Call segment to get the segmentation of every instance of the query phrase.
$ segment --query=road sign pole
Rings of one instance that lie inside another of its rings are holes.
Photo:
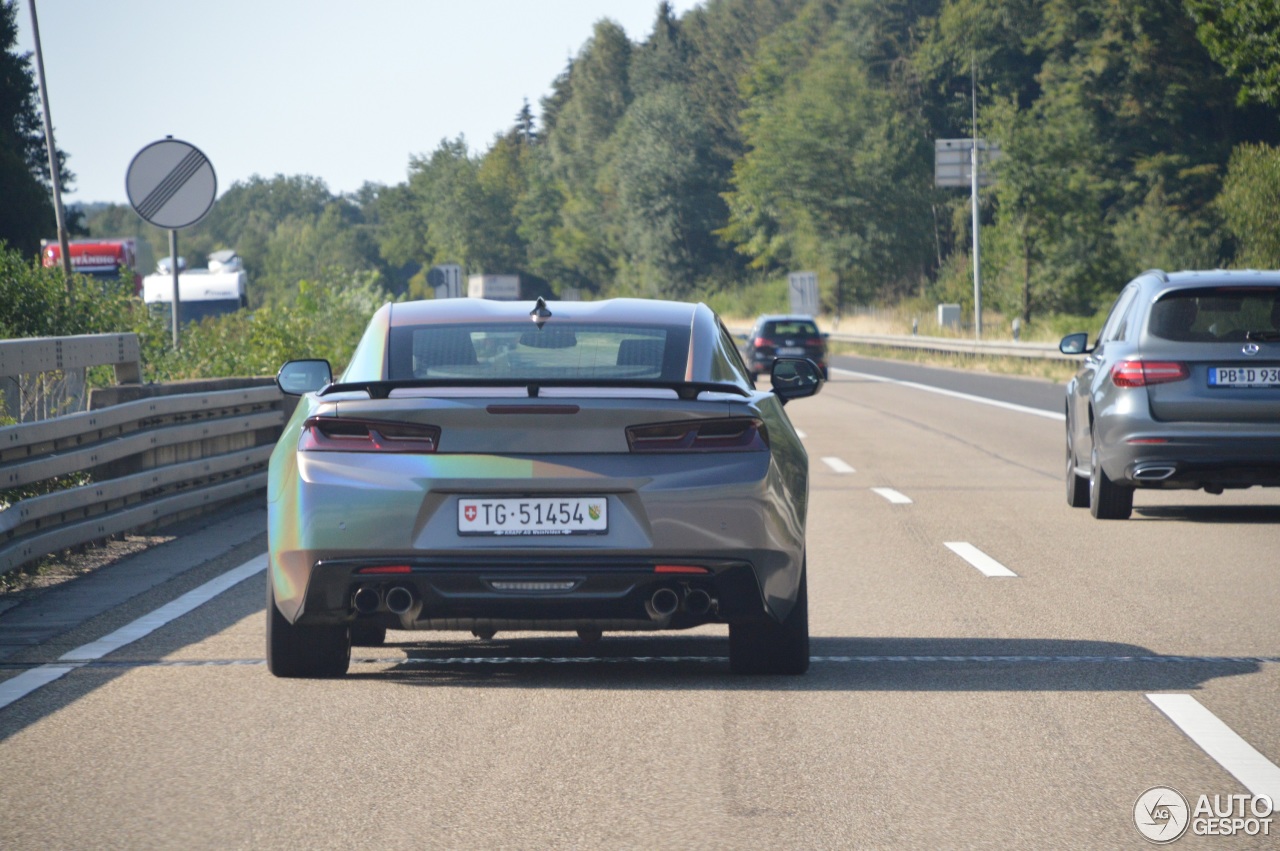
[[[169,229],[169,245],[173,288],[171,301],[172,345],[175,350],[180,349],[180,323],[179,319],[180,303],[179,277],[180,273],[177,249],[177,229]]]
[[[975,339],[981,339],[982,333],[982,326],[981,287],[979,238],[980,234],[979,195],[979,158],[978,147],[976,141],[972,149],[971,184],[972,209],[973,253],[974,299],[974,317]]]

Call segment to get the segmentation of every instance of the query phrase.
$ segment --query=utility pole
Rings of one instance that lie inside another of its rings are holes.
[[[69,241],[61,195],[60,174],[53,133],[38,24],[35,0],[28,0],[31,20],[39,90],[42,104],[43,124],[50,167],[57,229],[64,274],[68,296],[73,296],[72,268],[69,247]]]
[[[979,141],[977,135],[976,84],[976,55],[971,60],[971,97],[972,119],[971,180],[974,296],[974,319],[975,339],[980,340],[982,335],[981,284],[980,261],[979,169],[980,165],[979,152]]]

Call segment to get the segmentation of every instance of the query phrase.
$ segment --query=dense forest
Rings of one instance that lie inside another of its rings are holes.
[[[198,258],[219,248],[235,248],[253,276],[254,307],[290,304],[303,281],[330,286],[381,286],[392,295],[429,296],[428,271],[433,264],[458,263],[469,273],[520,273],[531,285],[590,298],[623,295],[707,299],[767,287],[797,268],[818,270],[825,308],[836,313],[914,299],[972,304],[968,192],[934,187],[934,141],[978,136],[1002,148],[982,210],[983,308],[1029,319],[1055,313],[1091,314],[1145,268],[1280,267],[1280,6],[1234,0],[710,0],[678,18],[662,2],[648,37],[636,44],[606,18],[554,82],[538,110],[513,103],[513,125],[479,153],[465,138],[446,139],[409,160],[407,181],[337,196],[310,175],[259,177],[231,186],[202,223],[182,233],[183,255]],[[127,206],[95,210],[85,223],[94,236],[141,235],[167,255],[165,235],[146,227]],[[0,156],[24,156],[31,172],[40,168],[29,146]]]

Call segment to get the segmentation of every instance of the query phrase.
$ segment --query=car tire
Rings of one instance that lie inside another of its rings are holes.
[[[1089,480],[1089,502],[1091,514],[1094,518],[1108,520],[1124,520],[1129,518],[1132,512],[1135,487],[1118,484],[1109,478],[1099,462],[1095,436],[1093,449],[1091,455],[1091,468]]]
[[[1066,441],[1066,468],[1065,472],[1066,488],[1066,498],[1069,506],[1075,508],[1085,508],[1090,506],[1090,482],[1089,478],[1076,474],[1076,462],[1073,443],[1070,430],[1070,426],[1068,423]]]
[[[377,647],[385,644],[387,631],[386,627],[373,624],[366,621],[354,621],[350,627],[350,638],[352,646],[367,647]]]
[[[346,674],[350,660],[350,633],[347,625],[325,626],[300,626],[289,623],[275,605],[273,592],[269,587],[267,604],[266,645],[268,669],[274,676],[288,678],[318,678],[339,677]]]
[[[729,655],[731,671],[736,674],[753,675],[796,675],[806,673],[810,663],[807,594],[807,569],[803,568],[796,599],[791,611],[781,624],[772,620],[729,624]]]

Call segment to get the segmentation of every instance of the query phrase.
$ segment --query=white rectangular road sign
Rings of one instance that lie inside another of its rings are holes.
[[[792,313],[817,316],[820,308],[817,274],[814,272],[795,272],[788,275],[790,307]]]
[[[954,187],[969,188],[971,184],[971,159],[974,143],[973,139],[943,139],[935,141],[935,185],[939,187]],[[980,166],[979,175],[979,185],[984,187],[994,184],[994,179],[990,170],[990,164],[1002,154],[999,146],[977,139]]]

